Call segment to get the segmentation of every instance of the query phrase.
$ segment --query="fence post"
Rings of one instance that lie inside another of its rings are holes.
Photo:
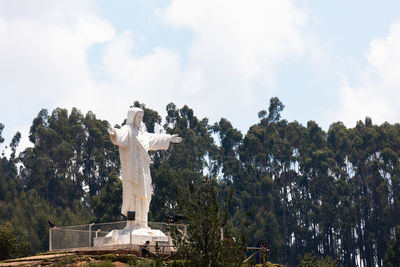
[[[49,251],[52,251],[52,227],[50,227],[49,230]]]
[[[168,241],[168,245],[172,245],[172,239],[170,231],[167,232]]]
[[[89,223],[89,247],[91,247],[91,228],[94,224],[95,223],[91,223],[90,225]]]
[[[132,237],[132,232],[133,226],[132,228],[133,221],[128,221],[129,227],[129,242],[130,246],[129,246],[132,251],[132,240],[133,242]]]
[[[130,249],[132,249],[132,229],[133,223],[135,220],[135,211],[128,211],[127,214],[127,224],[129,224],[129,225],[128,229],[129,227],[130,244]]]

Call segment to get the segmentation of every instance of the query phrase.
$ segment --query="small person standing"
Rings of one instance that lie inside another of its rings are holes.
[[[150,241],[146,241],[144,246],[142,248],[142,257],[149,257],[150,255],[149,247],[150,243]]]
[[[256,260],[256,264],[262,263],[262,255],[263,257],[262,253],[263,253],[262,249],[263,245],[262,246],[263,242],[264,241],[260,240],[257,245],[258,249],[259,247],[260,249],[257,253],[255,258]]]
[[[260,254],[260,263],[266,263],[269,255],[270,250],[267,247],[267,242],[265,241],[261,241],[261,244],[262,250]]]

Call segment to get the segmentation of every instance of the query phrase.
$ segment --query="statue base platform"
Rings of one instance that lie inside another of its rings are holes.
[[[119,230],[113,230],[104,237],[100,237],[94,238],[94,246],[97,247],[103,246],[124,245],[128,244],[135,245],[144,245],[146,241],[150,241],[150,245],[155,245],[157,241],[158,245],[171,245],[172,243],[170,235],[165,235],[162,231],[154,229],[148,228],[136,228],[128,229],[130,228],[126,228]]]

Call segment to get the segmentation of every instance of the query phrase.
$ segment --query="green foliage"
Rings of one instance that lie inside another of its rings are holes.
[[[152,154],[153,164],[151,167],[152,176],[154,187],[154,193],[150,208],[152,220],[164,221],[167,214],[173,214],[177,207],[176,191],[177,189],[184,194],[189,195],[186,189],[191,182],[200,182],[203,176],[203,172],[207,169],[211,171],[215,162],[215,152],[217,149],[208,127],[208,119],[199,120],[194,114],[193,110],[186,106],[179,110],[173,103],[167,104],[167,113],[166,122],[164,126],[165,131],[170,134],[177,134],[183,138],[182,144],[172,144],[167,151],[158,151]]]
[[[225,206],[219,203],[217,197],[217,183],[215,179],[204,177],[202,182],[195,186],[192,182],[189,186],[190,195],[188,199],[179,199],[179,205],[182,209],[182,211],[188,218],[188,238],[184,240],[178,247],[178,251],[186,260],[190,261],[190,266],[240,266],[243,260],[245,251],[245,244],[241,238],[237,238],[237,241],[227,227],[228,211],[230,204],[230,200],[226,199]],[[221,240],[221,232],[223,228],[227,239]]]
[[[149,217],[153,221],[165,221],[165,215],[176,214],[191,205],[199,221],[208,226],[209,234],[216,234],[215,225],[225,225],[224,230],[228,236],[246,235],[247,245],[254,246],[260,240],[267,240],[271,261],[293,266],[300,264],[299,256],[313,251],[322,257],[340,258],[340,265],[354,267],[359,259],[365,266],[379,266],[384,258],[388,262],[397,257],[393,230],[400,222],[400,124],[373,124],[371,117],[358,122],[354,128],[347,128],[340,122],[334,122],[326,132],[315,122],[311,121],[304,125],[282,119],[283,103],[277,98],[271,98],[267,108],[259,112],[259,122],[252,125],[244,135],[225,118],[211,125],[206,118],[197,118],[194,111],[186,106],[179,108],[173,103],[167,104],[164,131],[184,137],[181,144],[172,144],[168,150],[151,153],[152,163],[151,168],[154,190]],[[16,152],[21,136],[18,132],[10,142],[11,156],[0,156],[0,223],[11,222],[17,241],[29,240],[32,252],[47,250],[48,244],[48,219],[60,225],[119,220],[121,200],[120,167],[118,149],[111,142],[107,132],[108,122],[97,118],[91,111],[84,115],[75,108],[69,112],[61,107],[51,111],[41,110],[32,123],[29,138],[34,146],[24,150],[19,156]],[[142,103],[134,102],[134,106],[144,108],[144,122],[151,133],[162,123],[158,112],[148,108]],[[219,254],[230,253],[215,238],[207,237]],[[202,183],[205,175],[216,178],[208,188]],[[0,144],[5,141],[1,134],[5,125],[0,124]],[[193,193],[202,193],[204,198],[192,197]],[[201,233],[202,227],[194,227],[192,231]],[[209,214],[211,219],[206,220],[201,214]],[[181,193],[182,201],[177,198],[176,191]],[[211,254],[208,258],[221,258]],[[246,224],[246,230],[238,231]],[[186,205],[178,205],[179,200]]]
[[[14,161],[16,153],[16,149],[20,141],[21,137],[21,133],[19,132],[17,132],[12,139],[11,144],[10,142],[11,153],[10,157],[10,161]]]
[[[8,221],[5,225],[0,226],[0,260],[8,259],[12,257],[14,255],[16,248],[16,243],[17,243],[12,226]]]
[[[122,191],[122,185],[121,181],[118,177],[118,175],[115,171],[111,172],[108,180],[98,195],[93,196],[92,201],[92,206],[94,214],[98,222],[104,222],[117,221],[121,219],[121,215]]]
[[[102,261],[100,262],[92,262],[85,264],[84,264],[81,266],[88,267],[114,267],[115,265],[110,261]]]
[[[2,136],[2,132],[5,126],[3,125],[5,124],[0,123],[0,144],[4,142],[4,138]]]
[[[300,261],[299,267],[316,267],[314,266],[323,267],[335,267],[339,266],[339,264],[337,260],[335,260],[328,256],[324,258],[325,257],[320,257],[315,255],[312,253],[307,253]]]
[[[6,223],[0,226],[0,260],[4,260],[6,259],[19,257],[29,255],[30,251],[29,243],[26,241],[19,241],[15,234],[15,231],[10,222],[6,222]]]
[[[394,243],[390,246],[388,248],[385,255],[384,260],[384,266],[391,267],[400,266],[400,226],[397,226],[396,229],[396,238]]]

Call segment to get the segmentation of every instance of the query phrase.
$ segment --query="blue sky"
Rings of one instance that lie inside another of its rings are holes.
[[[257,112],[268,107],[269,97],[278,96],[286,106],[282,116],[290,121],[296,120],[303,124],[313,119],[326,130],[332,122],[341,121],[352,128],[357,120],[370,116],[375,124],[387,121],[394,123],[400,121],[400,108],[396,101],[400,96],[400,1],[390,0],[379,1],[255,0],[242,1],[214,0],[193,1],[187,0],[50,1],[16,1],[0,0],[0,122],[6,126],[3,134],[6,139],[0,150],[9,143],[17,130],[23,134],[22,147],[29,145],[27,138],[32,120],[42,108],[53,109],[57,107],[71,108],[76,107],[85,113],[90,110],[113,124],[121,122],[133,101],[138,100],[164,115],[165,106],[170,102],[192,107],[198,117],[208,117],[212,123],[224,117],[243,132],[251,125],[257,122]]]

